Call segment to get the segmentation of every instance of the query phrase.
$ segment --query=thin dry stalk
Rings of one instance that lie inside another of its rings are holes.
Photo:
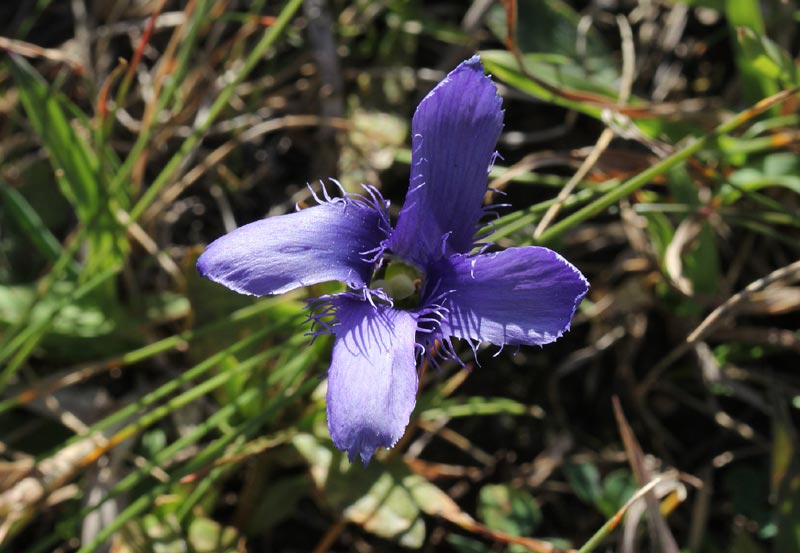
[[[558,195],[555,203],[547,211],[537,226],[533,235],[534,239],[538,239],[557,215],[564,203],[572,193],[575,188],[591,170],[598,161],[603,153],[609,146],[614,136],[614,130],[610,127],[606,127],[589,154]],[[626,18],[619,15],[616,20],[619,27],[622,41],[623,66],[618,99],[618,105],[623,107],[630,97],[633,81],[635,77],[635,52],[633,44],[633,36],[631,28]]]

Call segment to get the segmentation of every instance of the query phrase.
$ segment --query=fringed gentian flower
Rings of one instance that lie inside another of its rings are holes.
[[[474,240],[486,209],[481,206],[503,119],[500,97],[476,55],[458,66],[422,100],[412,120],[412,166],[409,192],[393,229],[388,218],[388,204],[373,187],[365,187],[365,194],[319,200],[316,206],[243,226],[211,243],[196,263],[201,274],[237,292],[255,295],[280,294],[301,286],[334,280],[345,281],[349,291],[312,300],[312,318],[335,337],[327,389],[328,425],[334,444],[353,460],[357,455],[367,464],[377,447],[392,447],[403,435],[415,405],[418,382],[416,360],[433,351],[442,358],[455,358],[452,336],[468,341],[474,347],[483,340],[498,345],[542,345],[558,339],[566,330],[589,285],[581,273],[558,254],[543,247],[519,247],[489,253]]]

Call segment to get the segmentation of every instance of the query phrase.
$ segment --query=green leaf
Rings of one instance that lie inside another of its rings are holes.
[[[530,53],[524,56],[526,70],[551,86],[561,89],[590,93],[603,97],[611,104],[617,100],[617,90],[611,85],[597,80],[571,58],[557,54]],[[545,89],[520,71],[516,58],[510,52],[494,50],[481,51],[481,58],[488,71],[497,77],[541,99],[600,119],[602,108],[587,102],[568,99]]]
[[[597,468],[593,463],[586,462],[584,463],[570,463],[564,466],[564,472],[570,486],[579,498],[586,503],[593,505],[598,503],[601,498],[602,493],[600,479],[600,474]]]
[[[489,528],[515,536],[532,536],[542,521],[542,514],[538,502],[528,491],[511,487],[505,484],[493,484],[484,486],[480,489],[478,510],[480,517]]]
[[[753,29],[746,27],[738,27],[737,39],[743,57],[750,66],[764,78],[768,80],[781,81],[785,86],[797,85],[797,69],[794,61],[789,53],[767,37],[756,33]]]
[[[238,547],[240,539],[238,532],[234,527],[224,526],[210,519],[202,517],[197,517],[190,523],[188,531],[188,542],[196,553],[236,553],[241,550]]]
[[[597,506],[606,517],[610,517],[614,515],[636,491],[637,487],[636,481],[628,469],[619,469],[608,474],[604,479],[602,485],[602,494],[597,503]]]
[[[579,32],[580,15],[562,0],[520,0],[517,4],[517,16],[516,43],[521,52],[555,54],[565,57],[580,65],[593,82],[613,86],[619,75],[612,54],[600,34],[593,27],[584,32]],[[505,41],[508,28],[505,9],[498,4],[489,12],[487,23],[490,29],[500,40]]]
[[[766,188],[775,186],[785,188],[800,195],[800,158],[792,152],[775,152],[765,156],[761,159],[731,174],[728,178],[728,182],[720,190],[719,195],[727,206],[741,198],[743,192],[753,192]]]
[[[697,223],[700,227],[697,237],[683,249],[682,262],[682,274],[691,282],[693,292],[712,297],[718,290],[721,280],[721,269],[714,231],[706,220]],[[683,204],[693,208],[700,206],[700,201],[697,190],[690,176],[684,167],[675,167],[668,174],[668,185],[677,203]]]
[[[129,309],[117,304],[109,304],[104,295],[95,292],[79,296],[79,285],[70,281],[62,281],[54,284],[49,294],[37,301],[35,285],[0,286],[0,329],[26,323],[28,331],[40,325],[43,333],[41,345],[46,349],[49,360],[83,361],[87,359],[107,357],[143,343],[141,328],[182,319],[190,313],[190,306],[187,298],[171,292],[166,292],[143,296],[138,304]]]
[[[669,219],[664,213],[656,212],[648,212],[644,214],[647,223],[647,232],[654,249],[660,259],[663,257],[669,244],[673,238],[675,230]]]
[[[752,35],[761,37],[765,36],[765,27],[761,11],[760,1],[756,0],[725,0],[725,13],[737,53],[736,62],[741,82],[743,95],[749,104],[776,93],[778,89],[775,79],[762,73],[768,57],[762,58],[759,52],[761,49],[752,44],[760,40],[748,41],[745,45],[740,41],[743,33],[748,34],[743,29],[749,30]]]
[[[313,480],[331,506],[342,513],[347,520],[361,526],[367,531],[384,538],[397,540],[406,547],[417,548],[425,541],[425,527],[421,517],[421,507],[411,490],[418,484],[417,479],[401,461],[383,465],[374,460],[365,468],[349,462],[343,453],[334,449],[329,441],[323,442],[308,434],[300,434],[293,439],[293,444],[310,465]]]

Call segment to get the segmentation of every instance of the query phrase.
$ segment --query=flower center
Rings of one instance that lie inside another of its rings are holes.
[[[424,273],[413,265],[397,259],[387,259],[381,270],[376,272],[369,288],[376,289],[382,289],[393,301],[396,307],[403,309],[410,309],[415,308],[419,305],[420,295],[424,281]]]

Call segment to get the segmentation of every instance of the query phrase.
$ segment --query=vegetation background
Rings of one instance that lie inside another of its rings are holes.
[[[252,0],[21,0],[0,6],[0,550],[25,552],[340,551],[556,552],[569,551],[800,552],[800,479],[797,431],[800,407],[800,137],[797,93],[800,9],[796,0],[586,1]],[[476,365],[467,346],[464,366],[422,367],[419,403],[405,439],[363,469],[332,448],[325,423],[323,391],[331,340],[309,341],[303,300],[336,289],[328,284],[278,298],[244,298],[198,277],[193,264],[206,243],[240,225],[308,203],[320,183],[336,177],[348,191],[372,183],[399,207],[408,183],[410,115],[423,95],[454,66],[477,51],[501,88],[507,119],[490,185],[508,195],[494,234],[499,245],[547,244],[579,266],[593,285],[565,339],[543,349],[481,350]]]

